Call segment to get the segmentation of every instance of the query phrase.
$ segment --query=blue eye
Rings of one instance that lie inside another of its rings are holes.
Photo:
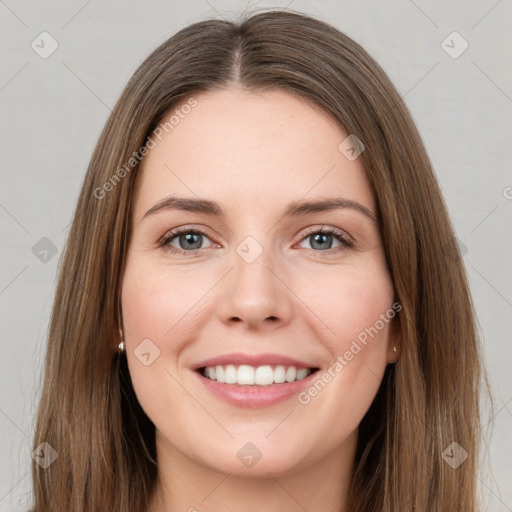
[[[204,249],[203,244],[205,238],[211,241],[206,232],[199,228],[188,228],[184,227],[167,233],[159,243],[159,247],[164,247],[172,253],[186,255],[195,255],[202,249]],[[351,238],[342,231],[331,227],[316,227],[308,229],[302,236],[300,242],[310,240],[311,248],[314,252],[330,254],[353,246],[353,242]],[[334,240],[338,242],[338,246],[333,247]]]
[[[319,228],[315,227],[310,229],[304,233],[302,239],[303,241],[310,240],[310,244],[313,250],[323,252],[334,252],[339,251],[341,245],[341,250],[346,247],[353,247],[353,243],[350,237],[341,231],[331,227],[325,227]],[[332,248],[333,239],[339,242],[340,245],[336,248]]]
[[[207,238],[207,234],[199,228],[190,229],[186,228],[187,229],[177,230],[166,235],[159,245],[167,247],[172,253],[191,254],[196,254],[199,249],[202,249],[203,238]],[[179,247],[177,248],[171,243],[175,241],[178,242]]]

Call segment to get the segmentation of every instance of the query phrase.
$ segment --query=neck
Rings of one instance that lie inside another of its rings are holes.
[[[164,439],[157,431],[157,448],[158,470],[157,480],[148,512],[217,512],[221,510],[244,512],[250,512],[263,509],[267,512],[295,512],[300,509],[310,512],[347,512],[347,498],[352,474],[357,436],[357,432],[350,436],[343,445],[322,458],[305,467],[293,468],[284,473],[275,474],[268,470],[265,476],[253,478],[232,473],[223,473],[189,458]]]

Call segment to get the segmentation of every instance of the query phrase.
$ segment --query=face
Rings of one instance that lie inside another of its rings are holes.
[[[376,205],[361,158],[348,159],[338,146],[348,135],[322,109],[284,91],[254,93],[232,88],[195,95],[197,105],[165,134],[142,162],[132,205],[132,231],[123,278],[122,307],[128,365],[137,398],[156,428],[157,451],[205,468],[250,475],[282,474],[354,452],[358,425],[375,397],[387,363],[395,360],[393,290],[375,217]],[[307,208],[309,202],[338,201],[333,208]]]

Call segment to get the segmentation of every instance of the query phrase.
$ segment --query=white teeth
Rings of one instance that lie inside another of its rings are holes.
[[[240,365],[238,369],[237,378],[238,376],[238,384],[245,385],[255,385],[255,373],[254,368],[248,365]]]
[[[273,379],[275,383],[284,383],[286,379],[286,370],[284,366],[280,365],[274,369],[274,379]]]
[[[296,380],[297,373],[297,369],[294,367],[289,367],[286,372],[286,376],[285,377],[287,382],[292,382],[295,380]]]
[[[231,364],[227,365],[218,365],[214,367],[206,367],[202,375],[211,380],[215,380],[220,383],[244,385],[252,385],[267,386],[273,384],[278,384],[300,380],[308,376],[312,370],[308,368],[297,368],[293,366],[287,367],[280,365],[273,367],[269,365],[265,365],[257,367],[253,367],[249,365],[242,365],[238,366]]]
[[[256,368],[255,373],[255,384],[257,385],[264,386],[271,385],[273,382],[274,373],[272,367],[267,365],[268,366],[261,366]]]
[[[297,370],[297,373],[296,380],[300,380],[304,378],[309,374],[309,370],[305,368],[301,368]]]
[[[224,382],[230,384],[235,384],[237,381],[237,370],[235,366],[233,365],[227,365],[225,369],[224,376]]]
[[[212,380],[216,380],[216,368],[214,367],[207,367],[205,370],[205,376]]]

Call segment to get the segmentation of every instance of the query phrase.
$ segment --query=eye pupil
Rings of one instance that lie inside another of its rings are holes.
[[[314,235],[312,235],[313,240],[312,247],[318,249],[323,250],[328,249],[331,247],[332,243],[332,235],[324,233],[318,233]],[[325,244],[327,240],[328,242],[328,237],[331,237],[330,241],[331,243],[326,248],[325,246],[315,247],[315,244]]]
[[[203,235],[196,233],[188,233],[180,235],[179,240],[180,244],[183,248],[190,249],[197,249],[201,247],[201,238],[199,238]],[[198,244],[197,246],[191,247],[187,244]]]

